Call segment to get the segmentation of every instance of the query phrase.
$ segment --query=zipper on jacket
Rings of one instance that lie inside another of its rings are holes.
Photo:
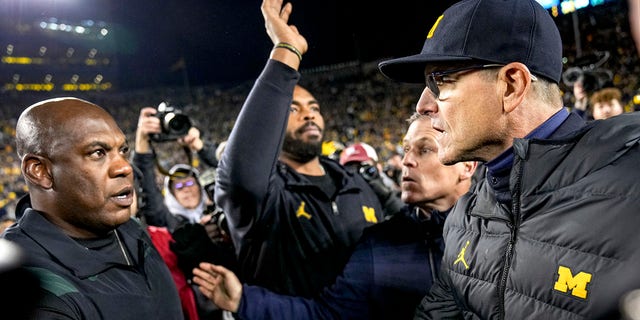
[[[339,211],[337,203],[335,201],[331,201],[332,213],[335,215],[339,215]]]
[[[435,263],[433,253],[430,244],[428,240],[425,240],[425,241],[427,245],[428,253],[428,257],[430,268],[432,283],[436,281],[437,277],[437,275]]]
[[[505,319],[505,296],[507,280],[510,267],[512,262],[515,244],[517,239],[517,235],[521,220],[520,211],[521,182],[522,178],[522,163],[520,158],[519,161],[514,161],[514,168],[516,171],[515,175],[516,177],[513,187],[512,198],[512,213],[513,221],[507,224],[510,229],[510,239],[505,254],[505,263],[503,267],[499,285],[498,287],[499,305],[499,315],[498,319]]]

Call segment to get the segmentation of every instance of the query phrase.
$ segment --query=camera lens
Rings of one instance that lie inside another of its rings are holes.
[[[167,131],[172,134],[179,135],[186,135],[191,127],[191,123],[189,118],[185,115],[172,113],[166,115],[165,119]]]
[[[364,180],[370,181],[377,178],[378,176],[378,171],[376,167],[371,165],[364,165],[360,167],[359,171],[361,175],[366,179]]]

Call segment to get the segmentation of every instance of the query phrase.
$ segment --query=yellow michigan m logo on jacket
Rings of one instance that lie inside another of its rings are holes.
[[[554,286],[554,290],[566,293],[571,290],[571,295],[579,298],[586,299],[588,294],[588,292],[586,288],[588,283],[592,280],[592,274],[584,272],[580,272],[574,276],[570,268],[560,265],[558,269],[558,278]]]

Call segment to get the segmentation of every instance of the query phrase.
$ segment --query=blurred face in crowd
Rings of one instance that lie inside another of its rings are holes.
[[[616,99],[612,99],[612,100],[594,103],[592,107],[593,118],[597,120],[600,119],[604,119],[624,113],[624,109],[620,102]]]
[[[85,238],[104,234],[129,220],[130,216],[130,208],[134,200],[133,189],[133,170],[128,161],[129,149],[125,136],[113,119],[108,113],[96,105],[74,98],[65,98],[47,101],[24,113],[17,127],[17,137],[23,157],[22,169],[30,184],[32,204],[34,209],[44,212],[45,217],[74,237]],[[31,140],[25,139],[24,135],[37,136]]]
[[[459,186],[466,169],[468,177],[469,174],[464,162],[449,166],[443,165],[438,158],[438,143],[436,138],[440,133],[431,127],[430,118],[423,116],[411,124],[403,140],[404,151],[401,190],[401,198],[403,202],[416,205],[426,209],[448,210],[457,199]]]
[[[295,86],[286,132],[282,149],[283,153],[291,159],[301,163],[306,163],[320,155],[322,150],[322,145],[324,125],[324,120],[320,112],[320,106],[316,99],[305,89],[299,86]]]
[[[174,178],[172,181],[171,189],[176,200],[184,207],[188,209],[193,209],[197,207],[201,200],[202,192],[200,186],[197,182],[195,177],[191,176],[183,178]]]

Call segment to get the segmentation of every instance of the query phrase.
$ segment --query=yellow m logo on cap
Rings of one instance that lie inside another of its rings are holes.
[[[554,285],[554,290],[556,290],[565,293],[571,290],[571,295],[579,298],[586,299],[589,292],[586,289],[587,284],[591,281],[592,275],[584,272],[580,272],[574,276],[571,270],[567,267],[559,266],[558,271],[558,279]]]
[[[432,38],[433,35],[437,27],[442,19],[443,19],[444,15],[441,15],[436,21],[430,30],[427,36],[427,39]]]

